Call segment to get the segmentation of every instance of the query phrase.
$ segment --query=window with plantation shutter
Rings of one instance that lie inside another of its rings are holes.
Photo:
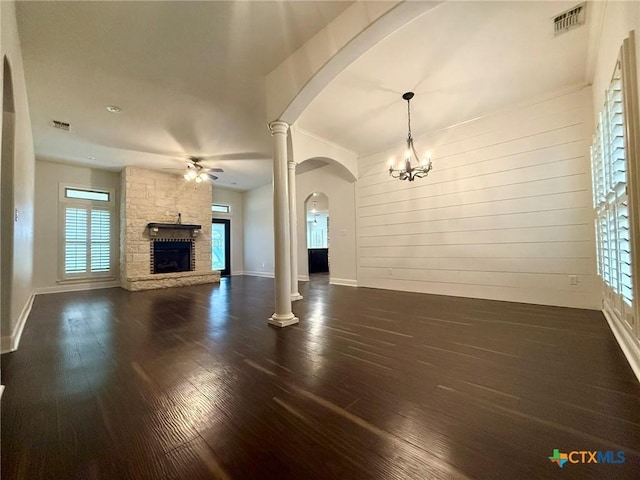
[[[64,270],[66,275],[81,274],[109,273],[111,269],[111,212],[107,210],[75,206],[65,208],[65,249]]]
[[[61,188],[63,232],[63,258],[62,275],[64,279],[99,277],[112,276],[112,250],[113,246],[112,223],[114,218],[111,199],[113,198],[111,192],[96,190],[91,191],[91,198],[84,195],[70,195],[69,192],[83,192],[91,190],[65,187]]]
[[[632,263],[627,185],[628,168],[625,148],[625,122],[621,68],[618,62],[610,85],[606,93],[604,107],[599,116],[599,122],[591,149],[591,160],[593,183],[593,196],[594,200],[598,273],[608,289],[606,299],[623,318],[627,318],[633,303],[632,284],[633,280],[631,267]]]

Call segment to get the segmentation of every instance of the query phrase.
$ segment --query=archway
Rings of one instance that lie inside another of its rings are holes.
[[[0,182],[0,312],[0,336],[4,337],[12,334],[10,330],[12,313],[11,308],[13,266],[14,204],[14,151],[15,129],[15,112],[12,76],[11,68],[8,59],[4,56],[3,67],[3,115],[1,149]]]
[[[327,278],[330,271],[329,242],[329,199],[323,192],[314,192],[305,199],[305,211],[306,239],[307,261],[309,278],[318,278],[323,276]]]

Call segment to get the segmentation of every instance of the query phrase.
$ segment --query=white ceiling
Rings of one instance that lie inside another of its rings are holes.
[[[237,2],[18,2],[17,9],[37,157],[117,169],[129,164],[153,168],[182,167],[181,159],[191,155],[211,157],[207,165],[225,168],[216,184],[247,190],[271,181],[271,145],[265,109],[265,75],[345,9],[352,2]],[[412,127],[415,135],[453,124],[547,92],[586,82],[588,27],[582,27],[553,38],[552,17],[578,2],[455,2],[447,2],[419,17],[368,51],[334,80],[312,103],[299,120],[301,127],[364,155],[403,142],[406,135],[406,103],[400,97],[407,89],[417,92],[412,104]],[[49,126],[53,119],[71,123],[71,132],[61,132]],[[120,114],[108,113],[104,106],[112,104],[122,107]]]
[[[181,159],[190,155],[215,156],[207,165],[225,168],[217,183],[247,189],[267,183],[271,177],[271,145],[266,116],[265,75],[344,10],[351,2],[17,2],[17,11],[37,157],[119,169],[128,164],[155,168],[182,167]],[[61,132],[49,126],[53,119],[71,123],[71,132]],[[119,114],[107,113],[105,105],[117,105],[123,109]]]
[[[589,26],[580,27],[553,38],[552,17],[580,2],[446,2],[427,12],[368,51],[337,77],[307,108],[298,121],[301,127],[363,155],[397,145],[402,149],[407,131],[407,104],[401,97],[405,91],[414,91],[416,95],[410,103],[413,135],[428,132],[474,118],[551,91],[585,83]]]

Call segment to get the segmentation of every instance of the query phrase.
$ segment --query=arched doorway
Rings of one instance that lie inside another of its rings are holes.
[[[306,236],[308,271],[311,279],[313,275],[320,276],[328,276],[330,270],[329,251],[329,199],[323,192],[314,192],[309,196],[305,202]]]
[[[15,110],[11,67],[6,57],[4,57],[3,66],[3,115],[1,149],[0,184],[0,309],[2,336],[7,336],[11,335],[11,306],[13,271],[14,206],[14,150],[15,128]]]

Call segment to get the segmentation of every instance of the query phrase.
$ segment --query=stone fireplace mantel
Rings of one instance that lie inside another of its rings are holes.
[[[199,230],[203,227],[201,225],[193,224],[188,224],[166,223],[148,223],[147,226],[150,229],[156,228],[159,229],[173,229],[180,230],[178,229],[193,230]]]

